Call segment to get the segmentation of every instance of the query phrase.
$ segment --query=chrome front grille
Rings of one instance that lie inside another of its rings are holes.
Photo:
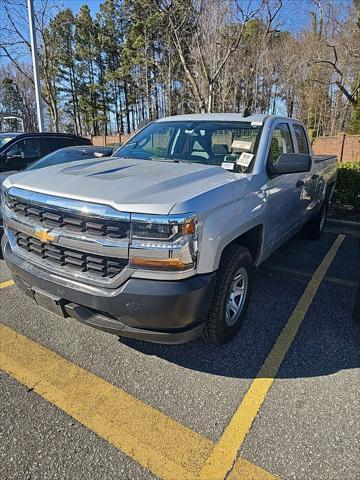
[[[74,214],[67,211],[62,211],[58,208],[45,205],[38,205],[25,202],[21,199],[14,197],[8,195],[6,199],[9,208],[21,218],[31,221],[39,222],[39,225],[45,224],[47,228],[63,228],[73,232],[82,234],[85,233],[105,238],[123,239],[128,237],[129,233],[129,222],[118,220],[115,221],[97,218],[87,218],[80,214]]]
[[[42,242],[38,239],[19,232],[14,232],[17,245],[22,249],[58,266],[65,266],[77,272],[87,272],[94,276],[112,278],[120,273],[127,264],[127,260],[123,259],[104,257],[62,247],[58,245],[47,244]]]
[[[11,248],[31,262],[44,268],[69,277],[82,278],[85,283],[96,284],[102,284],[114,287],[123,283],[131,274],[128,268],[130,225],[130,214],[118,211],[109,206],[72,199],[61,198],[40,193],[32,192],[15,187],[11,187],[3,193],[2,210],[6,230]]]

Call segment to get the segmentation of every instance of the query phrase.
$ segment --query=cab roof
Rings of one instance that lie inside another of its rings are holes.
[[[244,115],[240,113],[206,113],[202,114],[193,114],[177,115],[163,118],[156,120],[157,122],[174,121],[229,121],[258,122],[263,123],[266,119],[271,118],[288,118],[286,117],[281,117],[273,115],[263,114],[256,114],[249,116],[244,117]]]

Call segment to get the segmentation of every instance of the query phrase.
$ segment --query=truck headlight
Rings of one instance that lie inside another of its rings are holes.
[[[1,182],[0,184],[0,198],[2,202],[6,199],[4,199],[5,194],[5,190],[6,190],[3,184]]]
[[[0,185],[0,212],[5,209],[6,204],[6,200],[5,193],[6,189],[1,183]]]
[[[131,234],[129,260],[130,265],[141,269],[164,270],[179,271],[188,270],[194,268],[196,262],[197,250],[197,224],[194,215],[190,214],[181,216],[136,215],[132,215],[131,220]]]

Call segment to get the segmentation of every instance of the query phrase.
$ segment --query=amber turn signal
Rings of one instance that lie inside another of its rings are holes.
[[[194,222],[190,222],[185,224],[184,224],[183,228],[183,232],[186,234],[194,234],[195,232],[195,224]]]
[[[163,270],[185,270],[193,267],[193,264],[187,264],[178,259],[158,259],[136,258],[130,258],[129,263],[132,266],[143,268],[149,268]]]

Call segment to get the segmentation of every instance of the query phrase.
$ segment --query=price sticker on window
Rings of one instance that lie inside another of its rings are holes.
[[[241,166],[248,167],[250,164],[254,156],[254,154],[243,152],[240,156],[236,163]]]
[[[234,170],[234,163],[226,162],[222,162],[221,166],[223,166],[221,167],[227,170]]]
[[[231,147],[232,149],[251,150],[252,146],[252,142],[250,141],[237,140],[233,140]]]

